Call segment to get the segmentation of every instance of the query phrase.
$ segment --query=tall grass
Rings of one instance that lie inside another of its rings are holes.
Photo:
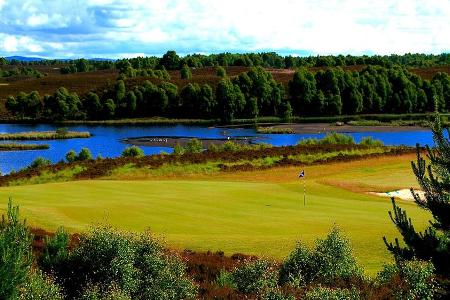
[[[354,145],[356,144],[352,136],[344,134],[338,133],[328,133],[325,137],[321,139],[313,138],[309,138],[299,141],[298,144],[303,146],[312,145]],[[370,135],[366,137],[363,137],[359,144],[370,147],[380,147],[384,145],[382,141],[373,139]]]
[[[0,134],[0,140],[46,140],[59,139],[82,138],[88,138],[92,135],[88,132],[81,132],[69,131],[65,132],[53,131],[43,131],[41,132],[28,132],[8,133],[4,133]]]
[[[286,128],[274,127],[270,126],[272,127],[258,127],[256,131],[258,132],[256,133],[269,134],[290,134],[295,133],[293,129],[291,128]]]
[[[49,145],[43,144],[28,144],[10,143],[6,143],[4,144],[0,143],[0,151],[8,151],[27,150],[38,150],[49,149]]]

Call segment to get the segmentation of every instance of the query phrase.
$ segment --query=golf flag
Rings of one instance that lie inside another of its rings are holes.
[[[299,176],[297,177],[301,178],[305,176],[305,173],[303,169],[299,174]]]

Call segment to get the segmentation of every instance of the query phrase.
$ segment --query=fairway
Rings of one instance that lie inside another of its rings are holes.
[[[365,268],[367,273],[373,274],[380,269],[382,263],[391,259],[382,240],[383,235],[392,240],[398,234],[387,213],[391,208],[389,199],[368,195],[366,191],[384,191],[394,188],[406,188],[417,185],[409,167],[414,155],[405,155],[400,157],[373,158],[359,161],[311,166],[305,168],[306,177],[307,203],[303,206],[303,182],[297,178],[298,168],[290,167],[251,172],[219,173],[207,176],[163,178],[152,178],[145,180],[102,180],[80,181],[0,188],[1,210],[5,208],[9,196],[21,207],[22,216],[27,218],[29,224],[53,230],[62,225],[74,233],[86,230],[91,223],[105,222],[124,229],[141,230],[148,228],[157,235],[165,239],[169,247],[180,249],[223,251],[227,254],[244,253],[279,259],[285,257],[299,240],[311,244],[316,238],[324,236],[334,224],[339,225],[350,239],[358,260]],[[400,205],[406,209],[419,229],[426,224],[428,215],[411,202],[399,201]]]

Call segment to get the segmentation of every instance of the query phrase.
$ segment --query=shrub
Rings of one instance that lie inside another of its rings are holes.
[[[281,284],[288,283],[296,287],[299,287],[306,283],[311,282],[315,271],[312,268],[313,253],[301,243],[298,243],[296,248],[290,254],[287,260],[283,264],[280,271],[280,280]]]
[[[195,287],[186,276],[184,264],[178,258],[168,254],[162,246],[147,234],[134,235],[124,232],[119,232],[109,227],[95,227],[87,234],[81,237],[79,246],[69,254],[68,259],[56,268],[56,275],[63,285],[69,297],[78,297],[86,293],[86,289],[91,285],[101,294],[108,294],[112,286],[117,287],[121,294],[126,295],[133,299],[175,299],[194,298],[196,291]]]
[[[333,132],[334,133],[328,133],[320,142],[320,144],[326,145],[343,144],[347,145],[351,144],[355,144],[353,137],[349,136],[349,135],[337,133]]]
[[[185,65],[181,68],[180,73],[180,75],[182,79],[190,79],[192,78],[192,74],[189,67],[186,65]]]
[[[385,265],[382,271],[378,274],[377,279],[378,283],[382,285],[388,285],[391,287],[393,295],[396,299],[434,299],[434,296],[437,290],[436,282],[434,276],[434,267],[432,263],[418,260],[412,260],[410,261],[401,261],[396,264]]]
[[[56,135],[60,137],[63,137],[67,135],[68,133],[68,129],[64,127],[62,128],[57,128],[56,131]]]
[[[106,292],[101,292],[99,288],[95,286],[88,286],[84,291],[82,296],[81,296],[80,300],[131,300],[132,298],[128,295],[115,286],[111,288]]]
[[[359,144],[361,145],[368,146],[379,147],[384,145],[382,141],[380,140],[376,140],[371,137],[372,136],[367,136],[362,138]]]
[[[333,288],[323,287],[319,285],[319,286],[307,291],[302,299],[309,300],[357,300],[361,299],[360,295],[356,289],[350,289]]]
[[[23,300],[37,300],[35,299],[44,300],[62,300],[63,298],[59,286],[54,283],[51,279],[47,277],[39,271],[32,271],[29,275],[25,284],[21,287],[20,291],[20,295],[18,299]]]
[[[219,66],[218,66],[216,70],[216,74],[217,76],[222,78],[226,77],[226,71],[223,67]]]
[[[3,216],[0,222],[0,299],[15,299],[19,296],[19,292],[18,288],[26,284],[32,262],[32,253],[31,249],[32,237],[24,223],[19,221],[19,207],[13,207],[11,199],[8,204],[7,215]]]
[[[276,287],[277,283],[277,274],[272,264],[267,261],[263,260],[258,260],[254,261],[250,261],[235,269],[232,273],[233,281],[237,288],[238,292],[249,293],[259,293],[266,289]]]
[[[74,162],[76,160],[77,156],[76,152],[73,150],[69,150],[71,151],[67,152],[65,157],[66,157],[67,162]]]
[[[92,160],[92,155],[89,149],[87,148],[82,148],[80,152],[78,154],[76,160],[81,161]]]
[[[219,150],[219,148],[216,144],[212,143],[208,146],[208,151],[213,152],[218,152]]]
[[[185,150],[188,153],[199,153],[203,151],[203,147],[202,142],[198,139],[194,138],[190,140],[189,140],[186,145]]]
[[[341,235],[338,228],[334,227],[324,240],[317,239],[315,247],[312,251],[300,243],[284,263],[280,271],[280,284],[290,283],[295,286],[301,286],[315,281],[329,283],[337,279],[347,279],[351,277],[362,277],[362,270],[357,264],[355,259],[352,254],[352,250],[346,238]]]
[[[181,155],[185,153],[185,149],[178,143],[177,143],[174,148],[173,150],[173,154],[177,155]]]
[[[239,150],[239,145],[238,145],[232,141],[227,141],[221,146],[221,150],[224,151],[235,151]]]
[[[336,227],[334,227],[325,239],[316,241],[315,252],[313,258],[314,263],[313,267],[316,271],[316,276],[325,282],[329,282],[339,278],[362,277],[362,269],[358,266],[354,257],[352,254],[352,249],[347,239],[341,235],[340,230]]]
[[[235,289],[236,287],[236,285],[234,283],[232,273],[225,270],[221,270],[217,277],[215,281],[218,286],[224,288],[222,287],[227,287]]]
[[[144,151],[140,148],[136,146],[132,146],[124,149],[121,155],[123,157],[140,157],[144,156]]]
[[[42,167],[47,166],[51,164],[51,161],[42,157],[38,157],[32,162],[28,168],[31,169],[39,168]]]
[[[316,144],[325,145],[334,145],[338,144],[343,145],[350,145],[355,144],[354,138],[350,136],[345,134],[336,133],[332,132],[334,133],[327,133],[326,136],[321,139],[311,138],[304,139],[300,141],[299,141],[298,145],[318,145]]]
[[[56,267],[60,266],[63,262],[67,260],[69,253],[68,254],[69,235],[64,229],[63,227],[58,228],[53,237],[49,238],[46,238],[44,245],[42,256],[38,260],[39,265],[44,271],[49,272],[53,271]]]
[[[287,295],[281,291],[277,288],[274,288],[264,291],[260,298],[262,299],[260,300],[295,300],[295,297],[292,295]]]

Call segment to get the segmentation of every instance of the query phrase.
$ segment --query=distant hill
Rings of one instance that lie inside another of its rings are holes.
[[[15,56],[13,56],[5,57],[5,59],[9,61],[14,60],[27,62],[40,61],[46,60],[44,58],[34,57]]]
[[[36,57],[15,56],[8,56],[10,57],[5,57],[6,60],[10,61],[14,60],[26,62],[31,62],[47,60],[48,59]],[[114,61],[117,59],[101,58],[90,58],[87,60],[96,61]],[[61,61],[66,61],[71,60],[73,59],[55,59]]]

